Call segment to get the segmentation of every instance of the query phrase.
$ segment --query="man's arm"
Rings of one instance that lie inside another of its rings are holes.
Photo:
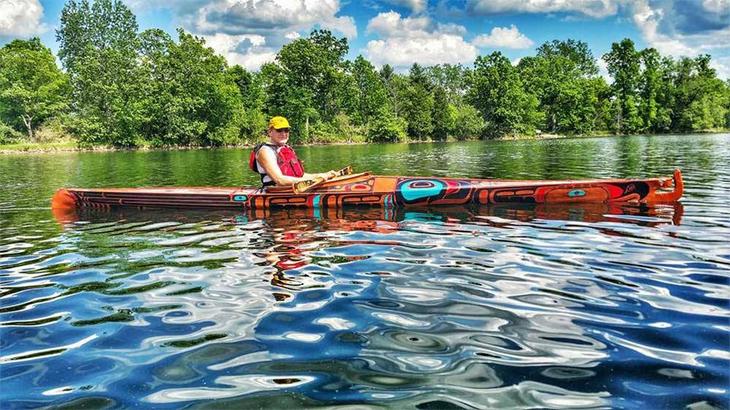
[[[332,178],[337,173],[334,171],[323,173],[310,174],[306,173],[301,177],[286,176],[281,171],[278,165],[276,155],[271,149],[262,148],[257,152],[256,159],[259,164],[277,185],[284,186],[288,186],[303,180],[309,180],[318,177],[322,177],[326,179]]]

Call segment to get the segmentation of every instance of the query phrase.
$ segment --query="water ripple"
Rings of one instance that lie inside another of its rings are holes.
[[[652,208],[604,206],[500,206],[485,208],[303,210],[288,209],[263,213],[150,210],[87,211],[61,226],[51,218],[46,201],[17,194],[33,187],[33,180],[8,185],[0,200],[0,377],[4,407],[182,407],[285,408],[349,406],[396,408],[727,408],[730,401],[730,274],[730,221],[727,137],[698,136],[695,145],[684,145],[688,158],[675,156],[673,148],[685,140],[671,138],[654,145],[641,138],[514,143],[511,160],[530,158],[534,149],[561,152],[569,144],[584,144],[589,151],[616,162],[586,163],[584,157],[544,156],[552,168],[546,177],[518,164],[499,175],[508,178],[644,175],[667,172],[656,157],[649,168],[632,168],[628,159],[612,144],[635,144],[637,149],[671,157],[685,170],[687,192],[682,204]],[[508,161],[491,151],[500,146],[479,142],[477,157],[464,150],[459,169],[450,169],[442,150],[463,150],[460,144],[383,155],[386,162],[432,161],[444,175],[493,173],[482,164]],[[697,157],[715,163],[714,168],[697,165]],[[112,184],[114,177],[108,180],[92,179],[94,185]],[[147,185],[151,182],[137,175],[134,184]]]

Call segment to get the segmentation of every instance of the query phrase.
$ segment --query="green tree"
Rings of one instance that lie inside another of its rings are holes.
[[[409,85],[408,77],[396,73],[389,64],[385,64],[381,69],[379,73],[386,90],[388,104],[392,111],[394,117],[398,118],[398,117],[402,116],[405,108],[405,95]]]
[[[386,107],[382,107],[373,119],[369,128],[368,135],[368,140],[374,142],[401,142],[405,141],[407,137],[406,132],[406,127],[407,125],[404,119],[395,117],[391,110],[387,109]]]
[[[680,123],[683,129],[694,131],[716,129],[724,126],[727,109],[725,87],[724,82],[717,78],[715,70],[710,67],[711,56],[707,55],[701,55],[686,63],[692,67],[692,71],[683,90],[684,94],[682,99],[684,103],[680,116]]]
[[[495,52],[488,56],[480,56],[476,59],[470,80],[470,87],[466,95],[467,101],[480,111],[485,123],[485,132],[487,136],[497,136],[527,134],[534,133],[535,127],[542,119],[538,110],[538,99],[533,95],[529,94],[525,91],[519,74],[506,57],[499,52]]]
[[[380,108],[387,105],[387,92],[381,78],[371,63],[361,56],[358,56],[350,66],[349,71],[352,79],[353,87],[354,106],[352,116],[356,124],[362,125],[368,123],[372,118],[376,116]]]
[[[526,89],[537,97],[540,103],[540,109],[545,115],[545,123],[540,128],[551,132],[564,133],[585,133],[593,130],[586,125],[594,124],[592,119],[596,117],[596,104],[585,105],[586,102],[597,101],[597,95],[585,95],[597,90],[590,86],[598,71],[595,60],[586,43],[573,40],[561,41],[555,40],[543,44],[538,49],[537,56],[523,58],[517,66]]]
[[[429,67],[425,70],[430,83],[442,88],[445,92],[448,103],[454,105],[458,105],[462,103],[464,93],[467,86],[467,79],[469,75],[469,70],[461,65],[442,64]]]
[[[458,140],[464,140],[477,138],[483,135],[485,126],[484,120],[478,110],[469,104],[463,104],[455,107],[453,136]]]
[[[241,138],[245,140],[255,139],[266,126],[266,119],[263,110],[265,99],[264,92],[260,76],[254,73],[249,72],[239,65],[236,65],[229,68],[227,74],[236,85],[239,91],[242,100],[243,114],[243,120],[240,125],[241,131]]]
[[[51,50],[41,44],[37,37],[30,40],[15,40],[5,45],[0,51],[0,120],[11,125],[17,130],[24,129],[30,141],[35,141],[35,129],[46,120],[59,114],[67,109],[68,85],[67,78],[57,67]]]
[[[615,99],[613,109],[615,115],[614,130],[618,133],[624,134],[637,132],[642,129],[642,120],[640,116],[638,107],[639,103],[638,90],[640,75],[640,54],[636,51],[633,41],[627,38],[618,43],[613,43],[611,51],[603,56],[607,64],[609,73],[615,79],[611,87]]]
[[[639,92],[640,98],[639,107],[639,111],[643,124],[645,130],[652,132],[661,131],[660,124],[664,122],[659,119],[666,113],[659,113],[658,96],[662,87],[661,57],[657,50],[652,48],[648,48],[640,51],[640,59],[642,67],[641,75],[639,83]]]
[[[218,145],[237,142],[240,136],[240,127],[244,113],[244,107],[239,86],[229,72],[224,58],[215,54],[211,48],[205,46],[204,40],[178,29],[179,43],[174,42],[160,32],[146,32],[141,35],[148,54],[144,54],[143,67],[149,76],[142,101],[145,120],[142,127],[145,131],[145,137],[155,145]]]
[[[430,90],[432,86],[424,69],[415,62],[409,71],[409,84],[404,94],[404,115],[407,121],[408,125],[407,131],[409,136],[419,140],[431,138],[433,130],[433,122],[431,117],[433,106],[433,96]]]
[[[81,143],[104,143],[123,146],[132,146],[138,142],[141,117],[140,93],[142,89],[137,61],[139,44],[137,32],[138,27],[134,14],[119,0],[96,0],[90,5],[88,0],[77,1],[69,0],[62,10],[60,27],[56,33],[59,44],[59,57],[67,71],[73,88],[72,106],[79,119],[76,127]]]
[[[434,91],[433,96],[433,103],[431,115],[433,123],[433,135],[434,139],[442,141],[446,140],[449,135],[453,133],[455,124],[456,110],[453,105],[449,104],[446,91],[443,87],[437,86]]]
[[[344,56],[349,49],[346,38],[338,39],[327,30],[314,30],[308,38],[296,40],[284,46],[277,55],[276,62],[261,69],[265,77],[263,84],[268,96],[266,109],[271,116],[277,113],[285,115],[293,120],[295,129],[294,136],[307,138],[311,121],[320,121],[330,122],[342,110],[339,96],[345,80],[345,65]],[[276,101],[275,99],[286,95],[290,97],[290,101]],[[286,90],[275,90],[275,88],[286,88]]]

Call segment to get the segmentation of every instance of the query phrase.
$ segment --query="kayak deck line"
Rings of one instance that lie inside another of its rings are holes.
[[[681,171],[676,169],[671,177],[639,179],[541,180],[499,180],[464,178],[378,176],[366,172],[338,177],[323,183],[304,193],[294,193],[291,187],[162,187],[86,189],[78,188],[60,188],[53,197],[51,207],[55,210],[72,210],[79,207],[103,208],[118,207],[155,207],[261,209],[280,207],[303,207],[316,208],[358,205],[394,207],[463,205],[474,204],[479,205],[517,203],[537,204],[546,203],[617,203],[640,204],[670,203],[678,201],[685,191]]]

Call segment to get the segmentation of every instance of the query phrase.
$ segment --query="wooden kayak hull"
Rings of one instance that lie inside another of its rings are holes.
[[[327,208],[353,206],[409,207],[466,205],[470,204],[485,205],[517,203],[532,204],[555,203],[624,203],[647,204],[676,202],[683,195],[683,183],[681,171],[675,170],[673,177],[640,179],[570,180],[536,181],[516,180],[495,180],[459,178],[379,176],[364,173],[338,177],[321,185],[309,192],[295,194],[289,187],[272,187],[264,189],[252,187],[172,187],[95,189],[65,188],[57,190],[52,200],[52,208],[59,211],[87,207],[101,208],[124,207],[267,209],[281,207]]]

